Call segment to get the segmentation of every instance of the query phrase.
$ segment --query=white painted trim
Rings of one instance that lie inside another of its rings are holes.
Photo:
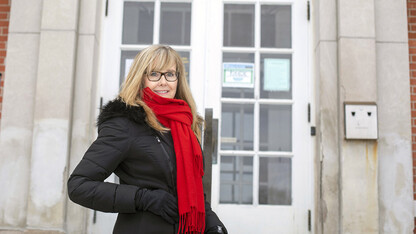
[[[262,54],[270,53],[285,54],[293,54],[294,50],[293,49],[277,48],[257,48],[257,49],[254,47],[222,47],[222,51],[225,52],[245,53],[254,53],[258,51]]]
[[[414,200],[413,203],[413,209],[414,217],[416,217],[416,200]]]
[[[259,54],[260,42],[261,36],[260,35],[261,31],[260,30],[261,25],[260,8],[260,4],[256,0],[255,5],[254,13],[255,11],[254,20],[254,36],[255,58],[255,72],[257,79],[255,79],[254,96],[254,125],[253,134],[254,132],[253,141],[253,145],[255,153],[253,159],[253,206],[257,206],[259,203],[259,173],[260,175],[259,168],[259,157],[257,153],[259,150],[259,140],[260,138],[259,133],[260,129],[259,125],[260,117],[260,109],[258,101],[260,94],[260,79],[258,79],[260,76],[260,52]]]
[[[258,196],[259,190],[259,173],[260,175],[259,168],[259,156],[256,154],[254,154],[253,161],[253,192],[253,206],[258,206],[259,204],[259,194]],[[257,136],[258,135],[258,131],[253,131],[256,132],[257,132]],[[255,134],[256,136],[256,133]]]
[[[261,35],[261,9],[260,5],[258,1],[256,1],[255,6],[255,21],[254,26],[255,24],[254,39],[256,41],[254,41],[256,52],[260,49]]]
[[[206,20],[207,16],[206,7],[206,1],[194,1],[192,4],[191,29],[191,39],[190,37],[191,46],[172,46],[174,49],[182,51],[190,51],[190,66],[189,68],[190,88],[193,94],[194,99],[197,106],[197,110],[203,117],[205,114],[205,89],[204,84],[207,77],[205,75],[208,68],[205,66],[206,48],[206,39],[207,30]]]
[[[103,104],[114,98],[117,94],[119,90],[120,64],[120,58],[121,54],[119,50],[119,45],[121,45],[122,39],[122,29],[123,25],[122,18],[122,14],[124,6],[124,1],[109,1],[108,3],[109,15],[103,19],[103,30],[101,38],[102,46],[101,54],[102,64],[100,68],[100,76],[99,80],[100,84],[100,89],[98,93],[103,99]],[[118,29],[120,30],[113,30]]]
[[[136,45],[128,45],[124,44],[119,46],[120,50],[125,51],[131,51],[140,50],[148,47],[149,46],[148,44]],[[169,46],[178,51],[186,51],[188,52],[192,50],[191,46],[183,46],[169,45]]]
[[[259,51],[262,54],[266,54],[270,53],[277,54],[275,53],[280,54],[293,54],[294,52],[294,50],[292,49],[286,49],[282,48],[278,49],[264,48],[260,48]]]
[[[148,44],[140,45],[129,45],[123,44],[119,46],[119,49],[123,51],[130,51],[141,50],[149,46]]]
[[[229,52],[246,53],[255,53],[256,49],[253,47],[222,47],[222,52]]]
[[[258,102],[260,104],[270,104],[287,105],[293,105],[294,101],[290,99],[280,99],[276,100],[275,98],[275,100],[267,99],[259,99]]]
[[[307,31],[307,37],[309,40],[307,51],[308,53],[308,59],[307,66],[309,87],[310,113],[310,126],[316,127],[316,110],[315,106],[317,105],[316,96],[317,89],[316,88],[316,82],[314,60],[315,56],[314,49],[314,42],[313,37],[315,21],[314,12],[314,4],[309,0],[309,7],[310,19]],[[318,157],[316,157],[317,141],[317,137],[311,136],[310,146],[310,152],[309,159],[307,160],[309,179],[309,191],[311,191],[307,205],[310,207],[311,213],[311,233],[314,233],[315,220],[319,220],[312,214],[315,214],[316,208],[314,202],[316,198],[316,193],[314,192],[315,186],[315,180],[314,159]],[[322,161],[322,154],[320,154],[320,161]]]
[[[229,98],[221,98],[221,102],[224,103],[231,103],[248,104],[254,104],[255,102],[255,100],[253,99],[249,99],[241,98],[243,99]]]
[[[258,151],[258,155],[262,157],[279,157],[292,158],[294,156],[293,152],[281,151]]]
[[[223,3],[226,4],[244,4],[242,5],[254,4],[258,1],[256,0],[224,0]]]
[[[258,3],[262,4],[285,5],[289,5],[293,4],[294,1],[286,0],[259,0],[261,1],[255,0],[224,0],[223,3],[226,4],[253,4]]]
[[[261,0],[260,3],[262,5],[291,5],[296,1],[289,1],[285,0],[287,1],[277,0]]]
[[[242,151],[234,150],[236,151],[229,150],[225,151],[221,150],[219,152],[220,155],[229,156],[239,156],[246,157],[244,156],[250,157],[254,155],[255,153],[255,151]]]
[[[165,2],[180,3],[191,3],[194,1],[192,0],[162,0],[160,1],[164,3]],[[148,1],[150,0],[146,0],[144,1]]]
[[[272,100],[268,99],[258,99],[258,103],[261,104],[266,104],[291,105],[295,102],[293,100],[289,99],[276,99]],[[257,101],[253,99],[239,98],[241,99],[235,98],[221,98],[221,102],[224,103],[230,103],[249,104],[253,104]]]
[[[154,15],[153,36],[153,42],[154,44],[158,44],[159,43],[160,25],[160,16],[161,4],[160,0],[156,0],[155,2]]]
[[[292,158],[293,156],[293,152],[281,151],[257,151],[257,154],[262,157],[277,157]],[[241,151],[235,150],[237,151],[229,150],[220,150],[219,153],[220,155],[227,156],[238,156],[245,157],[245,156],[249,157],[254,155],[255,153],[256,155],[256,151]]]
[[[292,1],[288,0],[260,0],[261,5],[262,4],[266,4],[270,5],[268,4],[279,5],[292,5],[295,1],[296,3],[296,0]]]
[[[191,0],[161,0],[161,2],[167,2],[182,3],[190,3],[193,1]],[[152,0],[123,0],[126,2],[149,2]]]

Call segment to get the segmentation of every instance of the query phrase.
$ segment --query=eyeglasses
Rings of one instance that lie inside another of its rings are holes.
[[[163,76],[165,77],[166,81],[171,82],[173,82],[177,80],[178,73],[171,72],[167,72],[161,73],[163,72],[151,71],[147,76],[149,80],[150,81],[154,82],[158,82],[161,78]]]

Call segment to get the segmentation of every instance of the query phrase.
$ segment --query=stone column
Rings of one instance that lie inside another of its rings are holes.
[[[58,232],[64,232],[65,222],[65,217],[67,166],[71,129],[72,109],[76,51],[77,45],[78,16],[79,0],[44,0],[42,6],[42,12],[38,63],[34,109],[34,119],[30,175],[30,187],[28,200],[27,227],[31,229],[49,229]]]
[[[339,148],[341,160],[340,164],[341,178],[340,182],[341,190],[341,233],[378,233],[379,227],[378,200],[378,161],[377,140],[344,140],[344,102],[377,102],[376,56],[375,19],[374,0],[338,0],[338,30],[337,34],[338,40],[338,64],[339,68],[338,79],[338,89],[339,97],[338,101],[339,117]]]
[[[72,172],[81,159],[85,152],[96,136],[96,117],[99,111],[99,99],[96,94],[97,92],[97,82],[99,58],[100,36],[100,27],[101,19],[104,13],[103,5],[103,1],[99,0],[90,0],[86,1],[80,1],[80,15],[79,24],[78,45],[76,59],[75,83],[73,104],[72,123],[72,129],[69,164],[69,174]],[[87,233],[87,221],[93,218],[88,216],[88,210],[68,200],[67,209],[67,233]]]
[[[12,0],[11,5],[9,35],[8,41],[6,67],[6,72],[8,79],[5,80],[0,137],[0,227],[8,229],[20,229],[24,228],[26,224],[27,206],[27,200],[29,185],[32,138],[34,111],[34,104],[36,89],[40,32],[42,5],[42,0],[27,1],[23,0]]]
[[[380,234],[399,233],[413,233],[414,220],[413,207],[413,185],[411,135],[411,127],[409,69],[409,59],[407,25],[407,8],[405,0],[394,1],[384,0],[375,1],[377,63],[377,84],[378,96],[377,100],[379,111],[379,142],[378,146],[379,164],[379,196]]]
[[[314,53],[316,88],[315,86],[316,98],[315,104],[317,116],[316,117],[317,133],[316,138],[317,150],[314,161],[315,180],[315,212],[313,216],[315,221],[314,225],[314,233],[323,233],[328,234],[339,233],[340,225],[340,188],[339,184],[340,174],[339,168],[338,131],[339,122],[338,117],[338,79],[337,48],[338,44],[337,37],[337,14],[336,1],[332,0],[319,0],[317,1],[312,1],[312,5],[314,20]]]

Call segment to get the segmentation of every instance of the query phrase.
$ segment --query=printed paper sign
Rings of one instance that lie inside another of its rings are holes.
[[[222,86],[225,87],[229,87],[250,88],[254,88],[254,64],[250,63],[223,63],[223,79]]]
[[[268,59],[264,59],[264,91],[290,91],[290,59],[282,59],[270,58]]]

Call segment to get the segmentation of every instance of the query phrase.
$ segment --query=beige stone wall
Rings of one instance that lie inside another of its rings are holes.
[[[410,118],[407,39],[406,2],[403,0],[394,2],[385,0],[377,1],[345,0],[313,0],[314,18],[314,48],[315,58],[317,133],[317,150],[315,160],[316,183],[315,216],[315,233],[411,233],[413,226],[413,217]],[[378,107],[378,119],[379,137],[378,141],[366,140],[344,140],[344,102],[376,102]]]
[[[340,182],[341,190],[341,233],[378,233],[378,164],[377,141],[349,140],[344,140],[344,102],[377,102],[377,96],[375,30],[375,23],[374,1],[350,0],[338,0],[338,59],[339,69],[338,78],[339,82],[338,87],[339,97],[338,101],[339,117],[340,162],[341,178]]]
[[[99,61],[100,23],[103,16],[103,4],[101,0],[36,0],[32,1],[14,0],[11,7],[10,28],[6,73],[9,78],[5,85],[2,124],[0,134],[0,184],[3,188],[0,197],[0,233],[86,233],[87,210],[68,202],[66,192],[66,182],[69,174],[80,159],[91,140],[94,129],[97,101],[96,95]]]
[[[0,226],[8,228],[21,228],[26,226],[27,208],[27,204],[29,189],[30,166],[32,143],[34,112],[34,102],[36,94],[36,85],[40,34],[41,14],[42,8],[41,1],[31,1],[31,4],[26,4],[26,2],[17,0],[12,2],[10,17],[8,52],[5,72],[9,78],[5,83],[0,138],[0,186],[4,188],[0,196]],[[27,19],[26,23],[19,20],[23,17]]]
[[[317,149],[314,159],[315,182],[314,223],[314,233],[340,233],[340,185],[339,150],[338,146],[339,142],[338,97],[338,64],[337,59],[338,53],[337,28],[336,13],[337,15],[336,1],[330,0],[321,0],[317,1],[312,1],[313,17],[314,52],[315,82],[316,103],[315,103],[317,131],[316,139]]]
[[[379,204],[380,234],[399,233],[413,233],[414,220],[413,207],[413,180],[412,165],[410,95],[408,43],[406,1],[402,0],[398,1],[378,0],[375,3],[376,34],[377,88],[378,92],[379,124],[378,156],[379,162]]]
[[[101,44],[100,43],[101,23],[104,12],[104,1],[97,0],[80,1],[80,14],[77,55],[76,60],[75,83],[72,119],[72,130],[70,138],[71,145],[69,155],[68,167],[67,172],[71,173],[82,157],[94,138],[96,133],[95,120],[98,111],[99,101],[97,96],[98,88],[98,73],[100,57],[99,53]],[[87,230],[87,220],[93,220],[89,216],[90,212],[78,205],[68,200],[67,205],[67,233],[85,233]]]

